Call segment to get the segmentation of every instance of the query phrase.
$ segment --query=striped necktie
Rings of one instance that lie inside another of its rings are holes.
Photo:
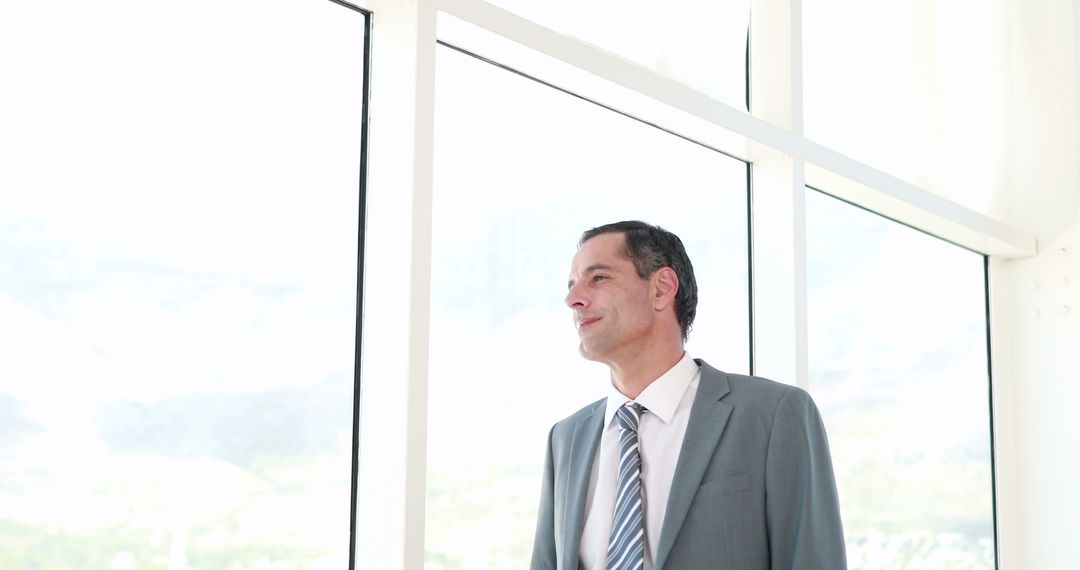
[[[619,464],[615,506],[606,564],[607,570],[637,570],[644,566],[645,534],[643,520],[643,502],[641,482],[641,459],[639,449],[638,428],[639,418],[646,409],[637,403],[629,402],[617,410],[616,415],[617,424],[620,429]]]

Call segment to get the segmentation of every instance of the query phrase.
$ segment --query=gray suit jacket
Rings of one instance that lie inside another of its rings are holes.
[[[724,373],[699,360],[701,378],[675,471],[654,563],[654,570],[838,570],[846,568],[845,548],[836,489],[826,435],[817,409],[809,395],[801,389],[760,378]],[[605,400],[597,401],[556,424],[550,431],[531,570],[577,570],[589,481],[603,423]]]

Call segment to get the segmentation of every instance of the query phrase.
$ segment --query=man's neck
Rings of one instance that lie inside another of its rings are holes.
[[[672,368],[683,358],[685,352],[681,344],[662,351],[638,354],[631,358],[609,363],[612,384],[623,394],[631,399],[636,399],[650,384]]]

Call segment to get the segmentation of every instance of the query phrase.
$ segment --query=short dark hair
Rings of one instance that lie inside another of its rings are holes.
[[[622,221],[596,227],[585,231],[580,238],[579,247],[590,239],[599,235],[611,233],[622,233],[625,237],[625,247],[624,256],[634,264],[638,276],[643,279],[647,279],[657,270],[663,267],[669,267],[673,269],[679,281],[675,302],[675,313],[682,330],[684,341],[687,338],[695,317],[698,297],[697,286],[692,264],[679,237],[663,228],[638,221]]]

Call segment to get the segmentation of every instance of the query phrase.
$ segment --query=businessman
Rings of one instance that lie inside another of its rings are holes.
[[[550,432],[532,560],[532,570],[625,569],[666,570],[837,570],[846,568],[844,542],[834,477],[825,432],[817,409],[806,391],[764,379],[722,372],[683,351],[696,312],[697,290],[693,269],[680,238],[662,228],[631,220],[586,230],[572,262],[566,300],[579,334],[581,356],[607,365],[610,371],[609,395],[557,423]]]

